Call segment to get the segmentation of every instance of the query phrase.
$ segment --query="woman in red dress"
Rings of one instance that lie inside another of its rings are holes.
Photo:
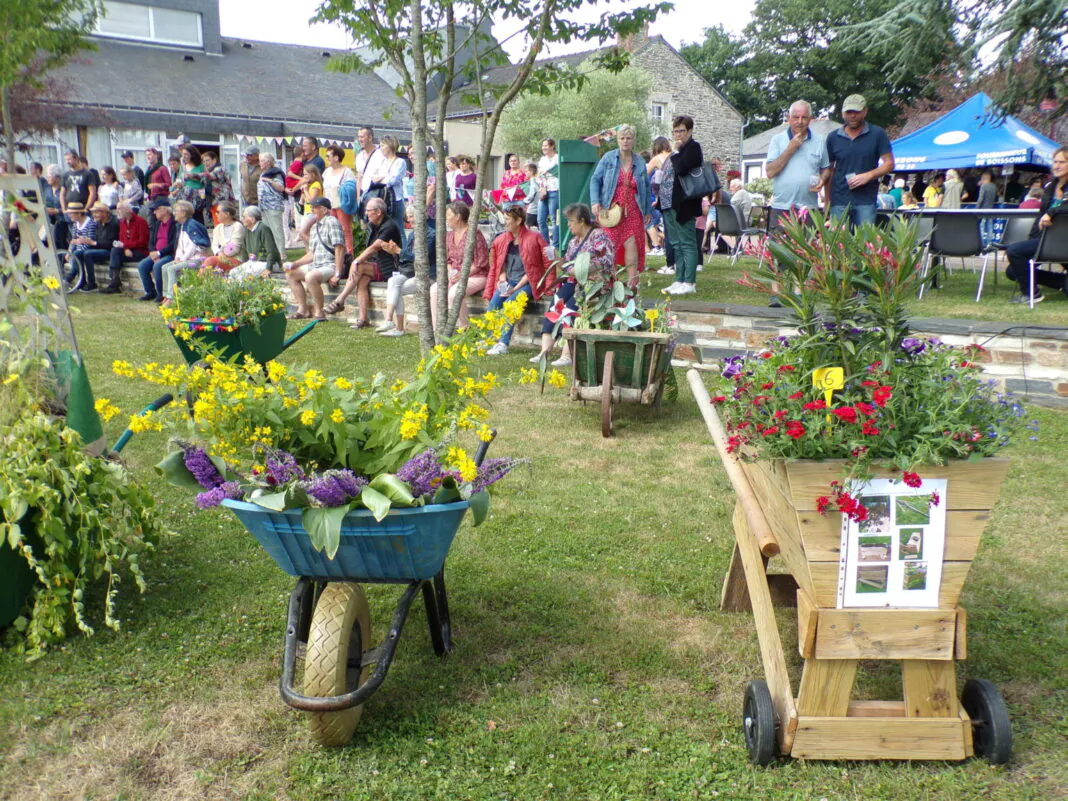
[[[615,262],[626,266],[629,286],[637,287],[639,275],[645,268],[646,228],[649,224],[651,212],[649,178],[645,163],[641,156],[634,152],[635,131],[632,126],[624,125],[619,128],[617,136],[619,148],[605,154],[596,167],[590,184],[591,209],[601,222],[615,246]],[[617,205],[622,213],[618,223],[610,228],[605,225],[605,213]]]

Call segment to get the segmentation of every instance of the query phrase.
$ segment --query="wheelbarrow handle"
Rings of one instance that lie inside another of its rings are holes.
[[[308,324],[291,336],[285,339],[282,346],[282,351],[284,351],[301,339],[303,337],[313,330],[320,320],[314,320]]]
[[[476,451],[475,460],[476,466],[481,466],[486,456],[488,450],[493,441],[496,437],[497,433],[497,429],[490,429],[491,436],[489,440],[481,441]]]
[[[157,411],[171,403],[174,399],[172,393],[165,393],[142,409],[141,414],[151,411]],[[116,455],[122,450],[133,436],[133,432],[127,427],[110,451]]]

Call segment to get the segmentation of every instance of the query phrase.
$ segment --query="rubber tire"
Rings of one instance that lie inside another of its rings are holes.
[[[965,683],[962,694],[961,703],[971,719],[973,727],[973,742],[975,753],[992,764],[1006,764],[1010,758],[1013,744],[1011,725],[1007,707],[996,685],[986,679],[970,679]]]
[[[61,261],[60,264],[61,278],[63,279],[65,294],[71,294],[77,291],[82,287],[84,280],[84,275],[80,267],[77,269],[75,275],[68,281],[65,277],[65,273],[67,269]]]
[[[613,381],[614,351],[607,351],[605,356],[601,389],[601,419],[602,435],[607,438],[613,436],[612,409],[612,400],[611,393]]]
[[[743,733],[750,762],[759,766],[767,766],[776,757],[776,735],[775,712],[769,688],[765,680],[755,680],[748,683],[743,704]]]
[[[308,696],[325,697],[339,695],[356,689],[366,681],[371,668],[361,665],[360,656],[369,647],[371,631],[369,609],[362,586],[352,582],[329,582],[320,595],[313,614],[305,658],[303,693]],[[313,739],[323,746],[342,746],[351,739],[362,713],[362,705],[335,712],[309,713],[309,723]]]

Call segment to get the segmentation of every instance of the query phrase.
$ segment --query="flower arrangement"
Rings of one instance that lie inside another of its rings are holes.
[[[285,303],[281,290],[277,283],[266,277],[254,277],[239,281],[229,279],[224,272],[214,269],[184,271],[181,282],[176,286],[174,302],[160,308],[167,324],[180,339],[190,341],[194,332],[234,331],[246,325],[258,328],[264,318],[284,311]]]
[[[522,295],[499,311],[476,318],[447,345],[438,345],[418,364],[413,381],[391,381],[379,373],[367,380],[328,376],[315,369],[290,369],[275,360],[262,365],[247,356],[242,364],[208,356],[204,366],[114,363],[115,373],[168,387],[191,398],[191,421],[175,410],[132,416],[130,426],[134,431],[147,428],[182,432],[173,442],[174,449],[157,467],[175,484],[196,490],[197,506],[208,509],[227,499],[243,499],[274,510],[301,508],[313,545],[332,556],[337,547],[343,511],[363,507],[380,520],[393,508],[465,499],[471,502],[476,524],[484,518],[489,503],[486,489],[518,463],[515,459],[491,459],[478,466],[466,443],[488,443],[494,436],[484,399],[498,385],[495,374],[475,375],[470,363],[498,339],[504,326],[521,318],[526,299]]]
[[[882,230],[868,224],[852,230],[832,224],[816,212],[810,220],[796,219],[787,222],[781,236],[768,244],[779,265],[742,278],[743,283],[770,293],[772,281],[782,282],[781,301],[792,310],[799,333],[776,339],[758,354],[729,358],[712,396],[724,418],[729,450],[744,458],[845,459],[847,472],[817,502],[821,512],[836,509],[856,520],[864,520],[868,511],[855,499],[855,485],[868,479],[877,462],[899,471],[908,486],[920,486],[919,466],[944,464],[949,459],[978,459],[998,452],[1026,425],[1025,410],[1009,396],[998,394],[977,365],[986,352],[976,345],[956,349],[933,338],[912,336],[908,324],[906,298],[916,291],[921,279],[914,230],[901,220]]]
[[[91,583],[106,576],[107,588],[103,598],[104,625],[116,630],[121,626],[114,610],[122,568],[126,568],[141,592],[146,588],[139,561],[165,531],[154,512],[152,497],[119,463],[87,453],[87,444],[66,418],[68,403],[75,403],[57,370],[56,356],[69,347],[68,331],[54,314],[62,302],[60,283],[54,276],[42,276],[39,268],[5,261],[0,266],[0,281],[5,288],[0,316],[0,549],[4,569],[0,582],[17,587],[26,576],[26,613],[15,617],[8,636],[18,650],[35,659],[75,628],[89,636],[94,630],[87,619],[86,592]],[[109,404],[104,398],[96,403],[99,410]]]

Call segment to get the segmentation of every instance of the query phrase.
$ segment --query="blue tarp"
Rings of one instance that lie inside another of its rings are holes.
[[[981,92],[928,125],[896,140],[892,144],[896,172],[910,172],[1004,165],[1017,165],[1018,169],[1046,172],[1051,166],[1052,154],[1060,145],[1008,115],[999,123],[986,117],[993,104],[992,98]]]

